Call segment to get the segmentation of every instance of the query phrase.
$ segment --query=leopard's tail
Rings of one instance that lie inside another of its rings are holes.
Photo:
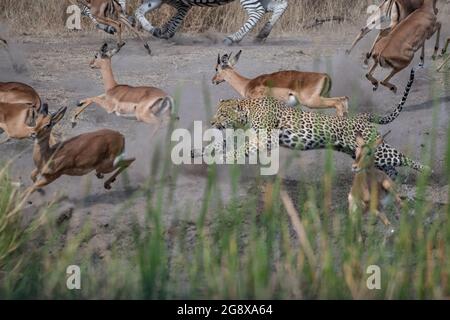
[[[409,95],[410,90],[414,81],[415,73],[414,67],[410,73],[410,77],[407,84],[402,98],[400,102],[396,108],[395,107],[394,111],[389,114],[382,117],[375,115],[371,115],[369,121],[375,123],[384,125],[389,123],[395,120],[398,116],[402,110],[404,106]]]
[[[417,161],[413,160],[402,154],[401,155],[401,160],[400,158],[401,164],[401,166],[404,166],[409,167],[417,171],[422,172],[431,172],[431,168],[425,165],[424,165]]]

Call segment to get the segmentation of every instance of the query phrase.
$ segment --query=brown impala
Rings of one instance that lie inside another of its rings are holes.
[[[259,98],[267,96],[272,96],[286,103],[291,106],[301,104],[309,108],[319,109],[328,108],[335,108],[338,115],[343,116],[347,114],[348,108],[348,97],[328,98],[331,88],[331,79],[328,74],[312,72],[288,71],[281,71],[270,74],[261,75],[253,79],[249,79],[244,77],[237,72],[234,67],[239,59],[241,52],[240,50],[233,58],[231,54],[219,55],[216,67],[216,73],[212,80],[213,84],[219,84],[225,81],[229,83],[240,95],[246,98]]]
[[[364,62],[367,65],[372,54],[375,44],[382,38],[388,35],[397,25],[414,11],[422,6],[424,0],[384,0],[378,7],[377,12],[369,18],[367,25],[363,28],[354,41],[351,47],[347,52],[349,54],[360,40],[372,30],[378,27],[383,27],[377,25],[385,22],[385,19],[389,19],[387,27],[381,29],[370,50],[366,55]],[[439,12],[435,5],[434,7],[436,15]]]
[[[72,124],[75,125],[77,117],[90,105],[94,102],[104,109],[109,113],[114,113],[118,116],[134,119],[151,124],[159,125],[170,118],[173,111],[173,99],[166,93],[162,90],[154,87],[146,86],[135,87],[127,85],[122,85],[117,83],[112,72],[111,61],[111,57],[118,52],[118,48],[108,51],[108,45],[105,43],[90,64],[91,68],[96,69],[100,69],[103,79],[105,93],[98,96],[81,100],[78,106],[82,108],[76,113],[72,119]]]
[[[35,140],[33,155],[33,159],[36,167],[31,174],[31,178],[34,183],[27,191],[30,194],[51,183],[62,175],[77,176],[83,176],[95,170],[96,176],[101,180],[105,174],[114,172],[112,176],[103,184],[106,189],[110,189],[117,176],[130,166],[136,160],[133,158],[126,158],[125,153],[125,139],[123,135],[116,131],[104,129],[79,135],[65,141],[51,145],[49,142],[52,129],[64,116],[67,109],[66,107],[61,108],[55,113],[49,113],[46,104],[38,115],[36,126],[34,127],[30,136]]]
[[[375,213],[387,227],[391,223],[381,209],[384,199],[391,194],[397,205],[402,206],[402,202],[399,196],[396,192],[394,183],[386,173],[374,167],[375,151],[383,142],[383,137],[378,137],[374,142],[366,142],[360,133],[356,134],[356,157],[351,169],[355,174],[352,187],[348,196],[349,210],[350,215],[359,214],[363,214],[367,212]]]
[[[378,87],[378,80],[372,75],[378,66],[385,68],[391,69],[391,73],[380,83],[396,93],[397,87],[389,82],[391,78],[410,64],[414,57],[415,52],[422,48],[421,59],[421,66],[424,62],[425,51],[425,42],[437,33],[434,53],[432,58],[435,59],[439,46],[439,42],[441,23],[437,21],[435,6],[437,0],[424,0],[423,6],[416,10],[405,19],[397,25],[397,27],[376,43],[371,56],[374,63],[372,67],[366,76],[368,80],[372,82],[375,91]]]

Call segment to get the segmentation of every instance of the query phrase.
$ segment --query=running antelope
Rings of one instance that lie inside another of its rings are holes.
[[[347,114],[348,108],[348,97],[344,97],[328,98],[332,82],[330,76],[323,73],[292,71],[281,71],[270,74],[261,75],[253,79],[249,79],[244,77],[237,72],[234,67],[239,59],[241,52],[240,50],[233,58],[231,54],[226,54],[221,57],[219,53],[216,68],[216,73],[212,79],[212,83],[217,85],[225,81],[227,82],[238,92],[245,98],[260,98],[266,96],[272,96],[292,106],[299,104],[305,105],[309,108],[335,108],[338,115],[343,116]]]
[[[375,159],[376,149],[383,144],[383,139],[386,135],[382,137],[378,137],[375,141],[369,142],[365,141],[361,133],[357,133],[356,138],[356,157],[351,169],[355,174],[350,192],[348,196],[349,210],[350,215],[372,212],[376,214],[386,226],[390,226],[390,222],[384,213],[381,211],[383,203],[391,194],[398,206],[402,207],[402,201],[396,192],[394,183],[390,177],[384,172],[376,168],[374,163]]]
[[[366,55],[364,62],[367,65],[373,51],[375,44],[382,38],[388,35],[397,25],[414,11],[423,5],[423,0],[384,0],[378,7],[374,14],[370,17],[366,26],[362,28],[360,32],[354,40],[350,49],[346,51],[348,55],[360,40],[368,34],[372,30],[376,28],[381,28],[381,29],[370,50]],[[436,15],[439,12],[435,5],[434,7]],[[383,27],[386,20],[389,24],[384,28]]]
[[[442,55],[445,55],[450,44],[450,38],[448,38],[444,47],[442,50]],[[439,72],[450,60],[450,54],[438,68],[437,71]]]
[[[372,82],[374,91],[377,90],[379,81],[372,75],[379,64],[383,68],[388,68],[392,69],[391,73],[380,83],[396,93],[397,87],[389,82],[391,78],[410,64],[414,57],[415,52],[422,48],[420,65],[423,66],[425,53],[425,41],[437,33],[434,53],[432,57],[435,60],[439,47],[439,43],[441,23],[437,21],[435,8],[436,0],[424,0],[424,4],[396,26],[387,36],[382,38],[376,43],[371,56],[374,62],[372,67],[366,76],[368,80]]]
[[[5,103],[12,103],[29,104],[29,106],[36,110],[34,111],[39,111],[41,104],[41,99],[37,92],[30,86],[26,84],[17,82],[0,82],[0,102]]]
[[[77,105],[82,108],[74,114],[72,121],[74,127],[76,124],[76,120],[81,113],[90,105],[94,102],[104,109],[109,113],[114,113],[118,116],[135,119],[141,121],[151,124],[156,124],[158,128],[164,121],[170,119],[173,109],[173,99],[162,90],[154,87],[145,86],[135,87],[117,84],[112,71],[111,62],[111,57],[118,52],[118,48],[109,51],[106,42],[90,63],[90,67],[94,69],[100,69],[102,74],[104,84],[105,94],[83,100]]]
[[[151,54],[151,51],[149,45],[141,36],[135,27],[132,26],[125,13],[126,12],[125,3],[114,0],[69,0],[72,4],[86,8],[89,16],[96,24],[99,27],[107,32],[112,34],[116,33],[117,37],[117,48],[120,49],[125,44],[122,39],[122,32],[125,26],[133,32],[140,40],[144,45],[145,49]]]
[[[136,160],[133,158],[126,158],[125,153],[125,139],[123,135],[116,131],[105,129],[79,135],[65,141],[51,145],[49,141],[53,127],[63,118],[67,109],[66,107],[60,108],[56,113],[49,113],[47,107],[44,107],[39,114],[36,125],[33,129],[30,135],[35,141],[34,144],[33,159],[36,167],[31,174],[31,178],[34,184],[26,191],[28,195],[51,183],[63,175],[76,176],[83,176],[95,170],[96,176],[100,179],[104,178],[104,175],[114,172],[110,178],[104,184],[104,188],[110,189],[117,176],[129,167]]]
[[[34,117],[34,112],[30,105],[22,103],[6,103],[0,102],[0,132],[7,136],[1,140],[0,145],[8,141],[12,138],[17,139],[21,139],[28,138],[33,128],[27,124],[33,121]]]

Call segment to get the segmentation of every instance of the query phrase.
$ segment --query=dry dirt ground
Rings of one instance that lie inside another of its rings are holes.
[[[170,41],[151,40],[153,53],[149,57],[138,41],[128,38],[127,44],[113,60],[113,69],[119,83],[157,86],[174,95],[179,95],[179,121],[175,126],[190,129],[194,120],[203,120],[206,128],[208,121],[208,110],[205,106],[205,96],[209,96],[213,110],[219,99],[239,96],[226,82],[216,87],[211,82],[218,53],[243,50],[237,70],[247,77],[286,69],[328,71],[333,79],[332,96],[351,96],[351,113],[371,111],[381,114],[391,111],[399,101],[409,74],[409,68],[394,80],[400,91],[395,95],[382,87],[374,93],[369,82],[363,77],[367,70],[362,67],[362,56],[372,41],[374,34],[361,43],[349,57],[344,52],[359,29],[355,26],[323,26],[315,31],[280,37],[271,36],[263,46],[254,44],[250,38],[231,48],[220,45],[221,35],[196,35],[180,34]],[[88,33],[78,32],[53,37],[17,36],[10,39],[13,60],[27,70],[18,74],[12,67],[10,57],[0,50],[0,81],[23,81],[33,86],[53,110],[65,105],[70,109],[58,131],[62,139],[101,128],[112,128],[123,133],[127,140],[127,153],[138,158],[128,172],[128,184],[119,178],[111,191],[104,190],[102,184],[93,174],[83,177],[63,177],[47,187],[45,196],[36,194],[32,197],[33,205],[28,211],[62,193],[69,197],[61,204],[70,215],[70,228],[75,235],[86,221],[91,221],[94,233],[86,245],[102,256],[118,236],[131,241],[130,229],[133,215],[142,218],[145,213],[146,199],[143,194],[133,195],[134,203],[124,210],[122,206],[146,180],[151,170],[150,163],[157,145],[167,145],[164,129],[151,139],[152,126],[110,115],[97,106],[91,106],[81,117],[77,127],[72,130],[69,120],[78,100],[103,93],[100,71],[90,69],[88,64],[105,39],[113,40],[103,33]],[[443,175],[449,117],[447,107],[450,102],[450,72],[435,73],[436,63],[430,60],[433,43],[428,41],[426,65],[424,69],[417,69],[416,79],[405,109],[395,122],[381,129],[382,133],[392,129],[387,141],[415,160],[429,156],[429,141],[434,129],[437,136],[436,144],[431,155],[433,173],[430,186],[430,197],[437,203],[446,202],[446,180]],[[173,190],[174,204],[164,209],[167,222],[178,212],[184,212],[183,219],[194,222],[201,207],[206,181],[206,167],[201,165],[193,166],[183,165]],[[283,150],[280,173],[287,185],[300,189],[321,181],[325,160],[325,151],[310,151],[295,154],[295,160],[287,167],[282,164],[294,152]],[[23,140],[0,145],[0,163],[19,155],[11,165],[12,180],[21,182],[24,187],[30,184],[29,174],[33,168],[31,141]],[[351,159],[343,154],[333,153],[336,170],[336,179],[333,199],[338,206],[345,207],[347,193],[351,184]],[[244,197],[255,181],[258,168],[247,166],[237,194]],[[416,172],[402,168],[400,178],[405,195],[413,196]],[[231,196],[227,168],[220,169],[222,199],[226,201]],[[450,35],[449,25],[444,23],[442,39]]]

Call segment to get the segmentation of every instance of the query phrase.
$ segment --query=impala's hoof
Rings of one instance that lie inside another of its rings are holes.
[[[373,91],[377,91],[378,87],[378,83],[377,85],[373,85]]]
[[[395,94],[397,93],[397,88],[394,86],[389,89]]]
[[[77,126],[77,122],[75,121],[71,121],[71,125],[72,129],[76,127]]]
[[[151,50],[149,44],[145,43],[147,44],[144,44],[144,46],[150,56],[151,54]]]
[[[106,190],[110,190],[111,188],[111,184],[107,183],[106,184],[105,182],[104,187]]]
[[[84,103],[82,102],[84,101],[80,101],[78,102],[77,103],[77,107],[82,107]]]

